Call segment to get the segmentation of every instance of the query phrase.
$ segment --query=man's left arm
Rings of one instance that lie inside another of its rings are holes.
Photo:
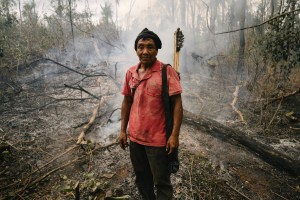
[[[181,94],[178,94],[171,96],[171,102],[173,110],[173,128],[172,133],[167,142],[167,146],[166,146],[168,154],[170,154],[176,150],[174,149],[177,149],[179,145],[179,134],[183,116],[183,109],[182,105]]]

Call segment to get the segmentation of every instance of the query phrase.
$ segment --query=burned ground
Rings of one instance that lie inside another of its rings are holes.
[[[18,89],[8,86],[1,94],[1,104],[0,108],[1,116],[0,132],[1,136],[0,193],[0,199],[77,199],[113,199],[113,197],[123,197],[120,199],[139,199],[130,162],[128,149],[124,151],[114,144],[117,136],[120,119],[120,81],[114,77],[114,73],[108,69],[108,65],[94,66],[82,66],[73,71],[47,61],[21,70],[18,76]],[[254,153],[234,140],[229,141],[209,134],[194,126],[184,123],[181,130],[180,143],[180,153],[181,167],[177,174],[172,175],[175,199],[300,199],[299,178],[275,167],[263,161]],[[198,115],[205,113],[209,116],[229,126],[242,130],[250,136],[259,140],[299,160],[299,134],[298,129],[289,129],[286,122],[282,119],[277,121],[286,125],[275,134],[263,134],[261,128],[251,129],[250,125],[235,123],[236,117],[230,105],[226,102],[232,102],[232,96],[224,94],[222,87],[212,87],[221,83],[209,77],[206,86],[197,77],[200,73],[188,76],[181,76],[184,89],[189,92],[183,93],[184,107]],[[103,100],[94,123],[86,137],[86,144],[76,145],[77,138],[83,127],[89,120],[93,111],[101,98]],[[235,91],[232,87],[226,87],[230,95]]]

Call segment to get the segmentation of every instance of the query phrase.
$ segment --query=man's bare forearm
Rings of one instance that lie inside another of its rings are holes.
[[[171,97],[173,109],[173,128],[172,135],[176,137],[180,136],[179,135],[181,125],[183,116],[183,110],[181,96],[182,95],[178,94]]]
[[[127,127],[129,119],[131,106],[133,101],[132,102],[132,97],[130,96],[124,96],[123,103],[122,101],[121,116],[121,131],[124,132],[122,131],[126,132]]]

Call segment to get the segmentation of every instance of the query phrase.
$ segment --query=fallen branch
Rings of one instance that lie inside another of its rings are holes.
[[[120,144],[117,142],[117,141],[104,146],[99,146],[92,150],[92,154],[95,150],[96,151],[100,149],[109,149],[107,148]]]
[[[250,200],[250,198],[249,198],[245,195],[233,187],[227,183],[225,184],[228,186],[233,190],[239,194],[243,197],[248,200]]]
[[[77,125],[72,127],[72,128],[76,128],[75,129],[83,126],[88,123],[88,121],[84,121],[86,122],[83,122]],[[106,114],[107,114],[106,112],[105,114],[98,116],[94,119],[97,119],[102,117]]]
[[[109,117],[108,118],[107,122],[106,123],[110,122],[110,118],[111,118],[115,111],[120,110],[122,108],[117,108],[113,110],[112,110]]]
[[[77,125],[72,127],[73,128],[77,128],[81,127],[86,124],[88,123],[88,121],[84,121],[86,122],[83,122]],[[113,110],[112,110],[108,119],[106,122],[107,123],[108,123],[112,115],[116,110],[120,109],[121,108],[117,108]],[[103,113],[95,118],[95,119],[102,118],[102,117],[107,115],[109,112],[107,111],[104,113]]]
[[[300,88],[298,88],[298,89],[290,93],[288,93],[279,97],[275,98],[272,99],[267,102],[264,106],[265,107],[270,104],[274,103],[276,101],[282,100],[289,97],[293,96],[299,93],[300,93]]]
[[[269,146],[247,136],[241,131],[226,126],[213,120],[204,117],[196,116],[188,111],[184,111],[183,122],[190,125],[194,126],[199,129],[214,136],[230,142],[232,141],[232,139],[238,142],[243,145],[256,154],[260,156],[262,160],[282,170],[285,170],[293,175],[300,176],[300,161],[292,158],[289,156],[276,150],[270,146]]]
[[[98,104],[96,108],[93,110],[92,115],[89,121],[83,128],[83,129],[80,134],[77,141],[77,144],[80,144],[84,139],[85,135],[94,122],[98,111],[100,107],[103,103],[104,102],[104,98],[102,96],[101,99]]]
[[[30,112],[34,112],[34,111],[42,109],[52,104],[63,101],[80,101],[92,99],[93,98],[73,98],[67,99],[69,98],[63,99],[57,99],[53,97],[49,96],[46,96],[51,98],[55,99],[54,100],[47,103],[37,108],[30,109],[25,111],[21,111],[20,113],[22,114],[26,114]]]
[[[81,182],[77,181],[74,187],[75,193],[75,200],[80,200],[80,183]]]
[[[289,128],[293,130],[299,130],[300,132],[300,128],[290,126]]]
[[[89,97],[91,98],[61,98],[59,99],[51,96],[47,96],[47,97],[57,100],[58,102],[61,101],[79,101],[90,100],[94,98]]]
[[[82,91],[99,100],[100,98],[93,94],[84,89],[80,86],[78,84],[78,87],[68,86],[70,85],[64,84],[65,87],[73,89]]]
[[[276,193],[271,190],[271,193],[276,195],[276,196],[281,198],[285,200],[289,200],[288,199],[282,196],[277,193]]]
[[[124,196],[114,197],[105,197],[105,199],[110,200],[127,200],[131,199],[131,196],[127,195],[122,195]]]
[[[4,141],[6,144],[18,151],[20,151],[20,149],[19,149],[12,144],[8,141]]]
[[[35,173],[39,171],[43,168],[47,166],[53,162],[54,161],[66,154],[72,150],[79,147],[77,146],[79,145],[75,145],[73,146],[72,146],[66,150],[62,153],[53,158],[49,161],[40,167],[39,167],[35,170],[32,172],[27,176],[24,178],[26,179],[33,175]],[[1,188],[0,189],[1,190],[8,188],[17,184],[21,182],[19,181],[17,181],[13,183],[5,186]]]
[[[53,169],[42,176],[38,178],[31,182],[23,188],[16,192],[16,193],[20,193],[24,192],[27,188],[29,188],[34,185],[41,181],[50,175],[59,170],[77,161],[78,161],[79,158],[77,158],[73,160],[68,162],[67,163],[63,165]]]
[[[250,102],[248,102],[252,104],[261,103],[263,104],[262,107],[264,109],[269,105],[277,101],[281,101],[287,98],[298,94],[299,92],[300,94],[300,88],[298,88],[298,89],[290,93],[287,93],[275,98],[269,98],[271,99],[266,98],[258,99]],[[266,103],[263,103],[264,102]]]
[[[230,105],[231,105],[233,109],[239,116],[241,121],[244,122],[244,118],[242,112],[235,107],[235,105],[237,101],[239,90],[239,86],[236,86],[235,90],[233,94],[234,99],[233,100]]]
[[[113,79],[111,76],[104,73],[94,74],[86,74],[73,69],[60,63],[48,58],[43,58],[36,60],[29,64],[28,66],[29,66],[35,63],[42,61],[50,61],[56,64],[57,65],[58,65],[67,69],[75,73],[79,74],[83,76],[90,77],[105,76],[109,77]]]
[[[39,171],[43,168],[47,166],[53,162],[54,161],[66,154],[72,150],[77,148],[79,146],[75,145],[70,147],[62,153],[53,158],[49,161],[37,169],[31,173],[31,175],[38,171]]]
[[[27,114],[27,113],[42,109],[48,106],[49,105],[50,105],[58,101],[56,100],[52,101],[51,101],[37,108],[32,109],[30,110],[19,112],[22,114]]]

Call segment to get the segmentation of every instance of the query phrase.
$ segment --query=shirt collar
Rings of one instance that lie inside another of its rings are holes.
[[[150,78],[152,73],[153,72],[160,71],[162,69],[163,63],[158,60],[156,60],[154,64],[152,66],[148,71],[146,75],[142,78],[145,79]],[[131,74],[132,73],[134,78],[139,79],[138,72],[137,74],[137,69],[138,69],[141,63],[140,62],[132,68],[130,70]]]

